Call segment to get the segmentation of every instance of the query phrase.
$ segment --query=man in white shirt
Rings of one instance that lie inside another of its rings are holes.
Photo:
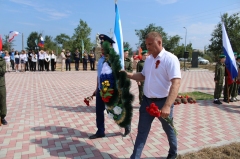
[[[162,39],[161,35],[157,32],[150,32],[146,37],[145,43],[148,51],[150,55],[146,60],[142,72],[133,74],[131,73],[127,73],[127,76],[132,79],[139,81],[145,80],[144,89],[144,93],[143,100],[141,104],[138,128],[138,132],[133,152],[130,159],[140,159],[142,151],[146,142],[151,126],[152,121],[155,117],[150,115],[146,110],[146,106],[150,106],[151,103],[155,103],[161,111],[161,117],[158,118],[162,124],[163,129],[167,135],[170,147],[169,152],[167,159],[175,159],[177,156],[177,139],[173,129],[163,118],[167,118],[168,117],[172,118],[173,114],[173,105],[174,101],[177,96],[180,85],[181,78],[180,65],[177,57],[171,53],[165,50],[162,46]]]

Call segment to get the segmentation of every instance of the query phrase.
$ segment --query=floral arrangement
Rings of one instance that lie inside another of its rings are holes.
[[[126,73],[120,71],[121,69],[121,63],[119,55],[115,52],[113,48],[110,47],[110,43],[108,42],[103,42],[102,46],[104,50],[105,58],[101,72],[100,78],[101,86],[100,94],[106,106],[107,113],[109,118],[114,120],[120,127],[125,127],[130,124],[132,116],[132,109],[133,111],[132,102],[134,97],[133,96],[130,92],[130,81],[127,77]]]
[[[87,106],[89,106],[89,102],[93,100],[93,96],[89,96],[89,97],[84,98],[84,102],[85,102]]]
[[[161,109],[160,111],[158,107],[155,103],[151,103],[150,106],[146,107],[146,110],[151,116],[158,117],[158,118],[161,117]],[[177,131],[174,126],[173,123],[173,118],[168,117],[166,118],[162,118],[173,128],[175,135],[177,135]]]
[[[174,105],[178,105],[182,103],[185,104],[190,103],[191,104],[195,104],[196,102],[197,101],[193,98],[187,95],[183,96],[182,95],[178,95],[174,102]]]
[[[156,64],[155,68],[157,69],[160,63],[160,60],[157,60],[155,64]]]

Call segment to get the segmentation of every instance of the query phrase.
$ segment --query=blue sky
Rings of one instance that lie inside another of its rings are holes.
[[[209,44],[209,40],[216,24],[220,21],[220,15],[226,12],[230,14],[237,12],[240,12],[240,0],[118,0],[118,6],[122,22],[123,36],[125,42],[129,42],[131,46],[135,49],[137,48],[138,38],[135,34],[135,29],[143,29],[151,23],[155,23],[157,26],[161,26],[168,35],[178,35],[183,38],[180,43],[184,43],[186,30],[182,27],[187,27],[187,43],[192,42],[194,49],[199,49],[203,50],[205,46]],[[31,0],[0,0],[1,7],[1,11],[0,15],[1,19],[1,25],[0,34],[3,36],[14,30],[24,34],[24,47],[26,47],[26,40],[29,34],[33,31],[41,32],[45,35],[50,35],[55,38],[58,35],[62,33],[72,36],[78,24],[80,19],[86,21],[90,28],[92,28],[91,37],[93,43],[97,33],[101,33],[109,35],[110,29],[114,30],[115,11],[114,4],[114,0],[43,0],[39,1]],[[15,38],[14,48],[20,50],[22,46],[21,34]]]

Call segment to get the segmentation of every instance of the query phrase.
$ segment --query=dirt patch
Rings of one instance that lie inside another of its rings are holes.
[[[179,159],[240,159],[240,143],[233,143],[229,145],[226,145],[214,148],[205,148],[199,151],[191,153],[188,153],[184,155],[180,155],[176,158]]]

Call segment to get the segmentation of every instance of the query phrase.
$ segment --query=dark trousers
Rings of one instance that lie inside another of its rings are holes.
[[[29,68],[28,61],[26,61],[25,66],[25,71],[29,71]]]
[[[14,67],[14,60],[10,60],[12,69],[12,70],[16,69]]]
[[[7,114],[6,98],[6,89],[5,84],[4,86],[0,86],[0,100],[1,98],[0,103],[0,111],[1,119],[4,119]]]
[[[83,59],[83,70],[87,70],[87,59]]]
[[[40,67],[40,71],[44,71],[44,59],[40,59],[39,62]]]
[[[95,61],[94,60],[90,60],[90,66],[91,70],[95,70]]]
[[[69,71],[67,70],[71,71],[71,63],[70,59],[66,59],[66,71]]]
[[[48,71],[49,71],[49,62],[45,61],[45,70]]]
[[[79,69],[79,58],[76,58],[75,61],[75,70],[78,71]]]
[[[51,71],[55,71],[55,63],[54,59],[51,59]]]
[[[214,95],[214,99],[219,99],[221,96],[222,91],[223,87],[223,83],[215,83],[215,88]]]
[[[142,100],[143,96],[143,94],[144,82],[141,82],[141,85],[138,85],[139,93],[139,104],[141,105]]]
[[[35,73],[36,69],[36,62],[31,62],[32,66],[32,71],[34,71]]]
[[[143,100],[141,106],[140,105],[139,115],[138,132],[135,143],[133,153],[130,158],[133,159],[140,159],[142,151],[146,142],[149,132],[151,128],[151,125],[155,117],[151,116],[146,110],[146,107],[151,105],[150,104],[154,102],[158,107],[160,109],[162,108],[165,103],[166,99],[166,98],[159,99],[158,101],[153,101],[148,98],[144,96],[143,95]],[[162,127],[166,134],[168,138],[169,146],[170,146],[169,153],[173,155],[177,153],[177,139],[173,129],[162,117],[158,118],[162,125]],[[172,118],[173,114],[173,108],[174,106],[172,104],[169,117]]]
[[[32,60],[30,59],[28,59],[29,67],[30,67],[30,71],[33,71]]]
[[[96,134],[103,135],[105,133],[104,118],[105,103],[103,101],[100,95],[100,90],[98,89],[96,93],[96,121],[97,127],[98,129]]]

